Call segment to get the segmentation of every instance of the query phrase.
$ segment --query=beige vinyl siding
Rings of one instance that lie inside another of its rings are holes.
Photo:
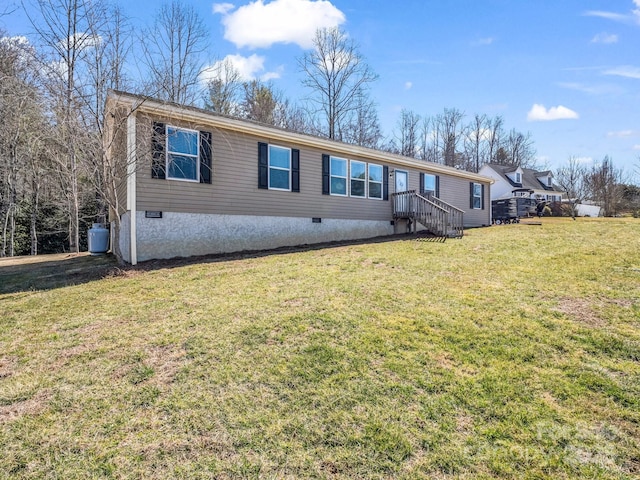
[[[440,198],[444,201],[464,211],[464,227],[470,227],[485,226],[490,225],[490,185],[487,183],[482,183],[484,186],[484,209],[470,209],[470,181],[466,179],[440,175]]]
[[[127,118],[127,110],[123,108],[118,108],[112,115],[108,115],[106,128],[110,132],[105,136],[111,140],[107,148],[110,164],[114,166],[113,177],[117,198],[117,212],[119,216],[127,211],[127,134],[126,130]],[[110,220],[113,220],[116,199],[114,196],[111,200]]]
[[[146,210],[191,213],[323,218],[369,220],[379,220],[384,221],[392,219],[392,202],[376,199],[322,195],[322,155],[335,152],[238,132],[209,127],[189,122],[157,119],[162,122],[174,126],[212,132],[213,138],[212,183],[208,184],[151,178],[151,140],[152,119],[139,116],[137,128],[139,169],[137,175],[137,209],[142,212]],[[258,188],[258,141],[300,150],[300,192],[291,192]],[[485,210],[469,210],[469,180],[437,173],[440,177],[440,198],[445,201],[465,211],[464,223],[468,226],[489,225],[489,183],[485,184]],[[389,173],[396,169],[408,172],[408,190],[420,191],[420,170],[369,159],[364,156],[339,154],[340,157],[389,167]],[[395,180],[392,176],[388,181],[390,199],[395,187]]]

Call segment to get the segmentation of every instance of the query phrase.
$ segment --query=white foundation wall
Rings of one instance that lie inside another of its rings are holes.
[[[287,246],[293,246],[325,242],[362,239],[394,234],[394,226],[388,221],[321,219],[321,223],[313,223],[311,218],[225,215],[163,212],[161,218],[146,218],[144,211],[137,213],[137,261],[156,259],[236,252],[248,250],[264,250]],[[120,236],[120,247],[126,261],[130,261],[129,257],[128,238],[130,228],[127,217],[123,215]]]

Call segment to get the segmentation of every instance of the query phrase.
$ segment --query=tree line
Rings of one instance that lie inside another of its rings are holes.
[[[21,4],[34,32],[28,37],[10,37],[0,30],[0,256],[63,252],[77,252],[86,248],[86,231],[93,221],[106,221],[109,209],[114,207],[115,181],[112,162],[102,138],[107,122],[104,109],[108,89],[138,93],[169,102],[200,107],[215,112],[477,172],[487,162],[533,167],[536,161],[532,135],[505,128],[503,118],[474,114],[467,122],[464,112],[447,108],[432,117],[403,109],[389,138],[383,134],[371,88],[378,78],[360,52],[357,43],[338,27],[317,30],[312,48],[297,59],[305,96],[296,100],[288,99],[269,82],[243,79],[228,58],[206,67],[206,59],[210,49],[207,28],[195,9],[176,0],[161,5],[149,26],[134,26],[119,7],[95,0],[34,0]]]

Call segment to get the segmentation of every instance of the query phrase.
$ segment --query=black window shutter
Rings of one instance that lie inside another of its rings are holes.
[[[200,183],[212,184],[212,136],[211,132],[200,132]]]
[[[165,123],[155,122],[153,123],[152,146],[152,159],[151,174],[152,178],[161,179],[165,179],[166,177],[165,139]]]
[[[291,188],[293,192],[300,192],[300,182],[299,178],[300,170],[300,151],[297,149],[292,149],[292,158],[291,181],[292,183]]]
[[[435,190],[436,188],[435,196],[438,198],[440,198],[440,180],[439,175],[436,175],[435,178]]]
[[[425,181],[425,173],[420,173],[420,194],[423,195],[425,194],[425,187],[424,189]]]
[[[470,208],[473,209],[474,207],[474,183],[472,182],[470,182]]]
[[[483,211],[485,208],[485,186],[484,183],[481,187],[481,207]]]
[[[322,195],[330,195],[330,157],[326,154],[322,154]]]
[[[258,144],[258,188],[264,189],[268,189],[268,144],[260,142]]]
[[[383,166],[383,200],[388,201],[389,197],[389,184],[388,186],[389,171],[387,166]]]

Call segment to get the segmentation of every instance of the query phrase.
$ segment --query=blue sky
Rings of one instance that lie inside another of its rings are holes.
[[[304,53],[316,28],[339,25],[359,44],[361,52],[380,77],[372,91],[385,135],[390,135],[403,107],[422,115],[435,115],[447,108],[457,108],[469,118],[478,113],[503,116],[506,128],[531,133],[541,167],[557,168],[573,155],[590,165],[607,155],[630,176],[640,162],[640,0],[407,0],[394,2],[377,0],[294,0],[222,1],[182,0],[196,9],[210,30],[210,64],[228,56],[247,78],[272,79],[274,86],[294,101],[303,95],[296,59]],[[144,0],[120,3],[135,25],[149,25],[160,2]],[[0,24],[12,35],[26,35],[29,30],[20,12],[0,18]]]

